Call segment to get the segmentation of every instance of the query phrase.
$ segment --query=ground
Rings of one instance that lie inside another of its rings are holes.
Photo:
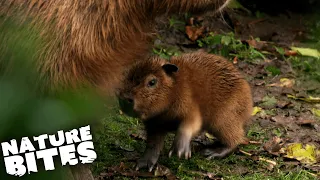
[[[138,119],[128,117],[121,113],[117,106],[110,110],[115,113],[107,114],[100,129],[95,135],[96,139],[95,148],[99,156],[92,166],[96,179],[142,179],[146,178],[165,179],[318,179],[320,174],[320,65],[319,52],[315,49],[320,49],[320,23],[315,15],[309,14],[288,13],[271,16],[257,11],[253,13],[243,8],[234,8],[217,15],[207,15],[199,17],[187,14],[183,16],[175,16],[159,19],[157,27],[157,38],[154,43],[153,52],[165,58],[185,52],[201,50],[222,55],[231,61],[239,68],[251,85],[255,107],[252,118],[252,123],[247,132],[247,141],[238,148],[232,155],[220,160],[207,160],[199,154],[199,150],[206,144],[215,140],[210,134],[203,134],[193,140],[193,157],[189,160],[180,159],[176,157],[168,158],[167,154],[174,136],[172,134],[167,137],[166,145],[160,157],[156,170],[150,173],[145,170],[134,171],[135,161],[142,155],[145,145],[145,138],[143,127]],[[310,49],[295,49],[291,47],[304,47]]]

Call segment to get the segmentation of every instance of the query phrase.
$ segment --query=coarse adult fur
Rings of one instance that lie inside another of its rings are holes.
[[[202,52],[184,54],[176,57],[172,57],[169,62],[158,57],[152,57],[145,60],[137,62],[131,69],[126,72],[123,88],[119,90],[119,97],[125,99],[132,104],[133,111],[141,118],[145,125],[147,133],[147,147],[144,156],[138,161],[137,168],[148,167],[150,171],[156,162],[162,148],[165,135],[169,132],[176,131],[175,139],[170,152],[170,156],[174,151],[180,157],[191,158],[191,153],[190,142],[192,137],[196,136],[199,132],[206,131],[215,135],[222,145],[221,149],[206,149],[204,152],[208,158],[219,158],[224,157],[233,151],[244,140],[245,132],[244,128],[250,121],[253,105],[251,91],[249,84],[233,64],[224,58],[219,56]]]
[[[154,20],[156,17],[167,14],[188,12],[195,13],[201,13],[209,11],[216,11],[222,9],[228,0],[90,0],[88,1],[76,0],[3,0],[0,3],[0,15],[5,18],[14,17],[15,20],[24,22],[30,18],[34,26],[42,31],[40,37],[47,40],[39,50],[39,55],[33,58],[34,65],[40,74],[39,81],[43,82],[41,85],[45,90],[56,91],[57,89],[76,88],[83,86],[96,87],[100,89],[108,91],[113,90],[117,84],[124,68],[129,66],[135,61],[142,58],[150,47],[148,43],[152,36]],[[4,21],[3,18],[0,23]]]

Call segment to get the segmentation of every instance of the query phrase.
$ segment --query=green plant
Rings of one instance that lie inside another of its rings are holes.
[[[210,49],[210,53],[218,54],[223,56],[226,57],[235,57],[246,60],[255,63],[260,60],[257,59],[265,59],[265,57],[263,54],[252,47],[245,44],[240,40],[235,38],[234,34],[232,33],[228,33],[224,35],[216,34],[215,34],[211,32],[209,35],[197,41],[199,47],[206,47]]]
[[[178,56],[180,53],[178,49],[174,47],[172,47],[164,48],[160,46],[157,46],[153,48],[153,53],[160,56],[162,58],[167,59],[169,60],[171,56]]]
[[[170,17],[169,20],[169,28],[172,28],[177,30],[184,31],[185,29],[185,22],[179,19],[177,16],[174,15]],[[188,17],[187,15],[184,17]]]

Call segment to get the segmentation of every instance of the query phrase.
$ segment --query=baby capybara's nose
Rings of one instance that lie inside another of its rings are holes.
[[[133,102],[135,101],[131,98],[126,98],[126,101],[131,104],[135,103]]]

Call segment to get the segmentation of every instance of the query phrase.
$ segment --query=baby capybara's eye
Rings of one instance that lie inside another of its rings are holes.
[[[157,81],[156,79],[153,79],[148,82],[148,87],[154,87],[156,85]]]

